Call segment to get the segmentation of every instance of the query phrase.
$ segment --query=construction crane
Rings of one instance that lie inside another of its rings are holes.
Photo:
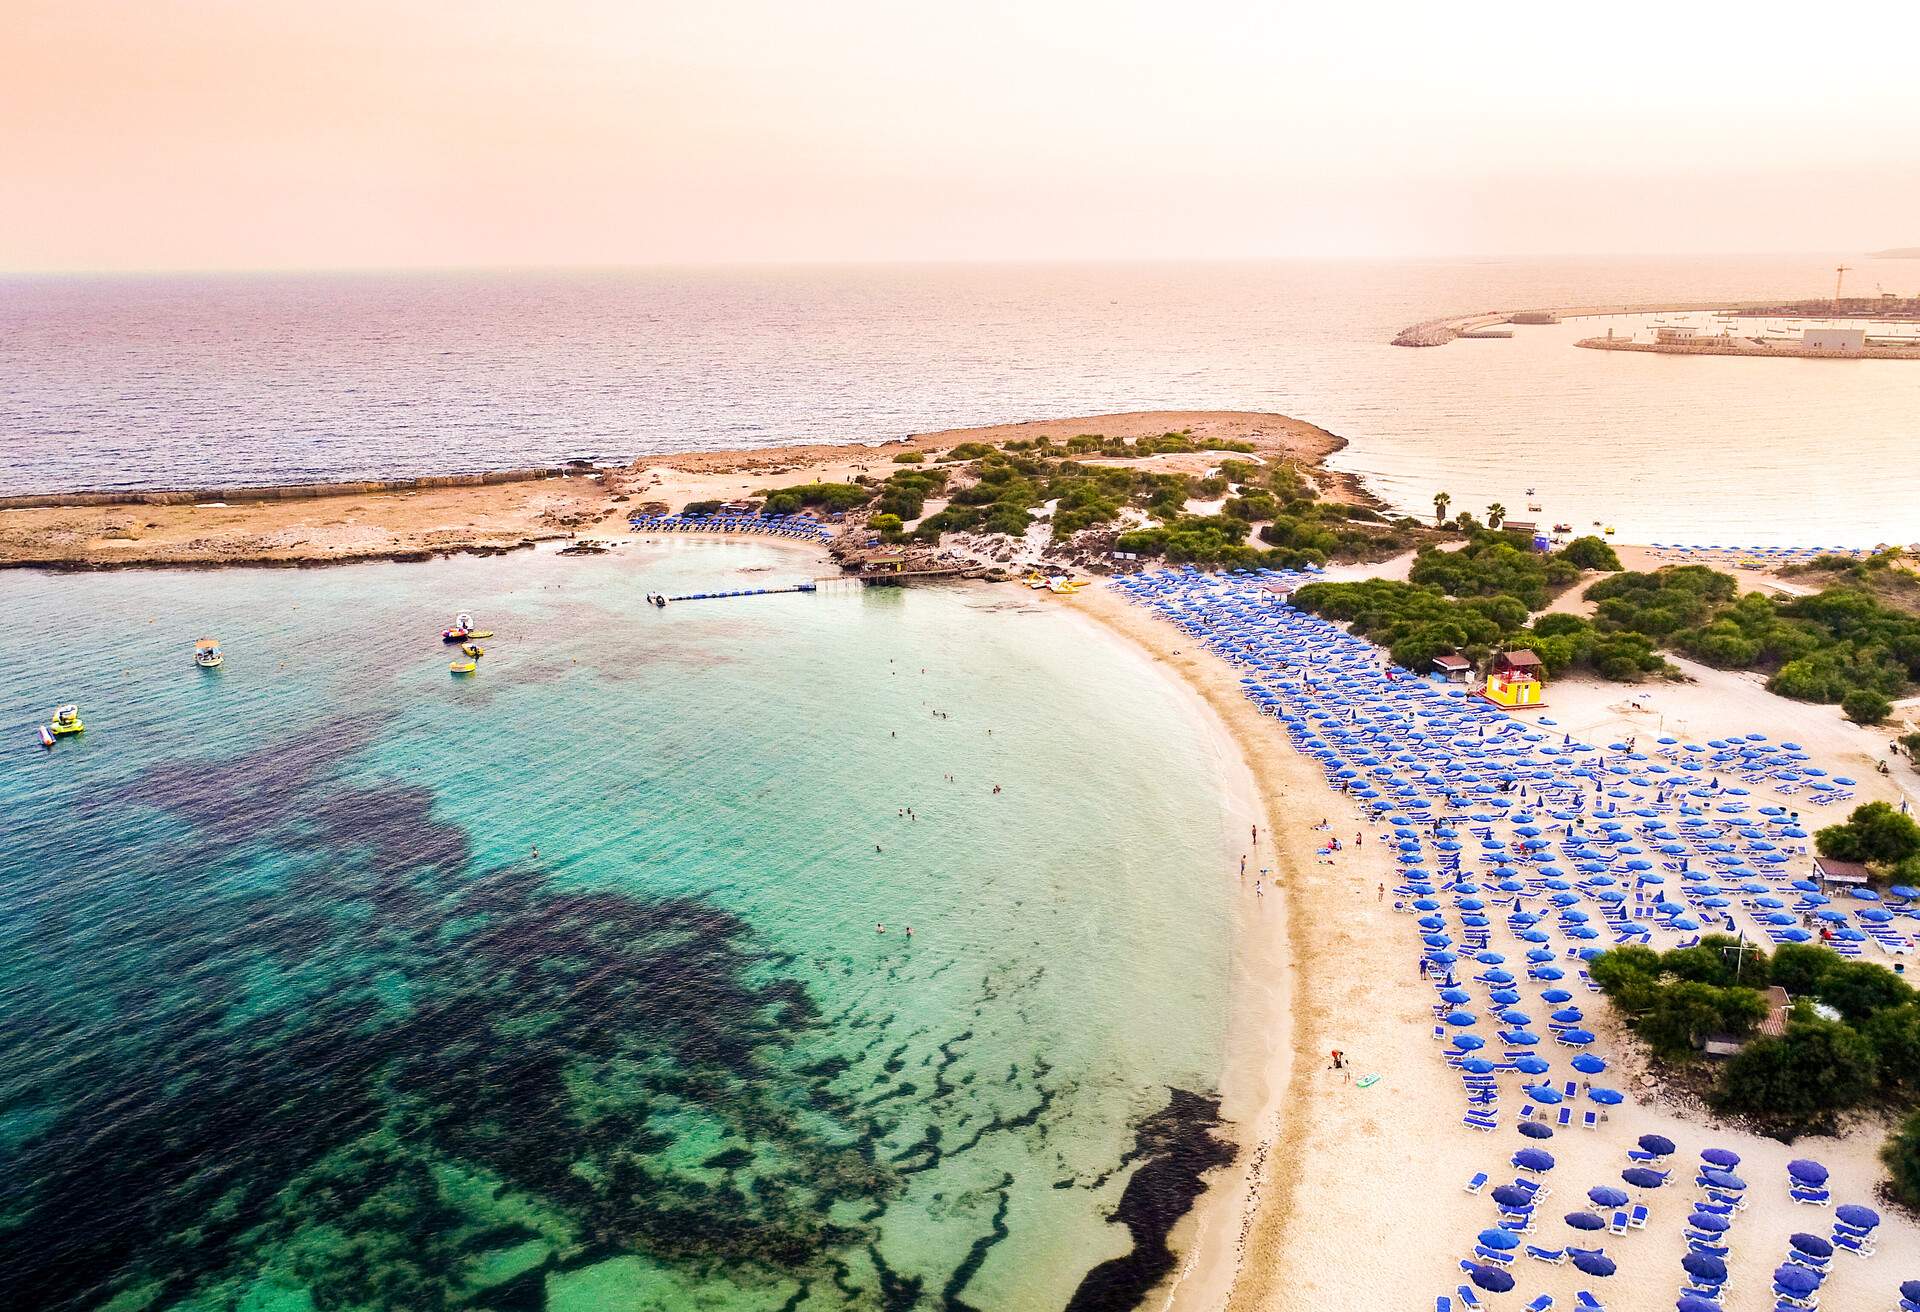
[[[1842,285],[1845,273],[1852,271],[1851,266],[1840,265],[1836,270],[1836,282],[1833,300],[1833,308],[1837,312],[1841,299]]]

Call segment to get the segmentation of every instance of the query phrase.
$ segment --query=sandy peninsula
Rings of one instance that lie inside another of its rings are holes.
[[[628,514],[644,507],[676,511],[691,501],[734,499],[771,486],[813,481],[850,481],[860,474],[883,479],[896,468],[891,458],[904,452],[939,452],[963,442],[995,443],[1046,436],[1061,439],[1084,433],[1130,438],[1188,429],[1197,437],[1252,443],[1263,453],[1315,468],[1346,441],[1316,426],[1281,414],[1228,411],[1149,411],[1026,421],[921,434],[879,444],[849,442],[643,456],[623,467],[564,471],[507,482],[369,491],[364,484],[183,494],[87,493],[51,498],[62,504],[20,504],[49,498],[0,498],[0,567],[62,569],[217,567],[242,565],[300,567],[378,560],[419,560],[459,553],[492,554],[563,538],[622,538]],[[1317,476],[1329,496],[1366,503],[1365,493],[1350,476],[1319,469]]]

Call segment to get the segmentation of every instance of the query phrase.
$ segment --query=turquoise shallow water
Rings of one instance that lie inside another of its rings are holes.
[[[609,558],[512,557],[325,570],[1,577],[0,929],[0,1306],[219,1309],[1055,1308],[1128,1306],[1155,1270],[1161,1235],[1218,1149],[1206,1131],[1222,1060],[1230,911],[1216,782],[1192,708],[1137,655],[1062,609],[1029,607],[1015,592],[853,590],[647,608],[642,595],[806,578],[813,561],[769,544],[633,543]],[[436,630],[464,607],[497,632],[476,678],[453,680]],[[89,732],[42,753],[30,730],[59,699],[80,702]],[[226,668],[203,673],[187,657],[203,632],[224,640]]]

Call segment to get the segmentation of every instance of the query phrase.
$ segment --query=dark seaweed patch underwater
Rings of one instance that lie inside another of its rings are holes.
[[[989,1227],[944,1280],[893,1272],[881,1256],[877,1224],[908,1178],[1021,1119],[990,1122],[951,1145],[934,1129],[908,1151],[884,1150],[891,1094],[841,1090],[846,1061],[822,1057],[831,1026],[785,958],[758,948],[744,920],[702,899],[565,888],[533,863],[473,872],[464,832],[433,817],[431,791],[354,770],[372,727],[348,721],[228,761],[176,763],[147,771],[114,807],[136,803],[192,852],[165,891],[127,894],[105,816],[77,818],[68,878],[41,888],[12,1012],[6,1042],[15,1053],[75,1053],[0,1086],[4,1123],[28,1125],[0,1175],[0,1308],[258,1307],[263,1282],[317,1309],[544,1309],[548,1277],[630,1255],[788,1307],[966,1308],[965,1285],[1007,1229],[1005,1184]],[[1074,1306],[1131,1307],[1171,1263],[1164,1236],[1221,1156],[1211,1102],[1179,1095],[1141,1128],[1140,1166],[1119,1207],[1136,1251],[1091,1273]],[[89,972],[88,1003],[76,1010],[76,968]],[[944,1045],[931,1096],[946,1097]]]

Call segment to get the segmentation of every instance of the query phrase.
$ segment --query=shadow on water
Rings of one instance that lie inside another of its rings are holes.
[[[848,1063],[822,1053],[839,1028],[739,916],[700,898],[567,888],[530,863],[474,872],[465,832],[434,817],[430,788],[368,775],[358,764],[378,725],[348,718],[238,758],[165,764],[142,773],[114,808],[74,816],[68,877],[37,892],[44,905],[22,950],[49,968],[21,991],[8,1040],[17,1052],[69,1054],[0,1089],[0,1123],[30,1124],[0,1176],[0,1308],[239,1308],[261,1288],[303,1292],[315,1309],[545,1309],[549,1277],[636,1257],[692,1282],[718,1280],[761,1306],[967,1309],[966,1287],[1008,1230],[1010,1174],[996,1187],[990,1225],[940,1278],[894,1272],[883,1257],[879,1221],[914,1176],[1000,1132],[1025,1133],[1047,1114],[1053,1093],[1042,1086],[1031,1112],[988,1118],[947,1144],[937,1123],[890,1146],[901,1093],[839,1092]],[[1135,1167],[1113,1216],[1133,1235],[1133,1251],[1093,1269],[1072,1299],[1074,1309],[1132,1308],[1173,1268],[1166,1235],[1201,1190],[1201,1175],[1228,1159],[1213,1100],[1175,1090],[1114,1171]],[[134,887],[112,837],[129,801],[190,836],[168,869]],[[948,1038],[930,1072],[932,1108],[956,1094],[945,1073],[970,1031]]]

